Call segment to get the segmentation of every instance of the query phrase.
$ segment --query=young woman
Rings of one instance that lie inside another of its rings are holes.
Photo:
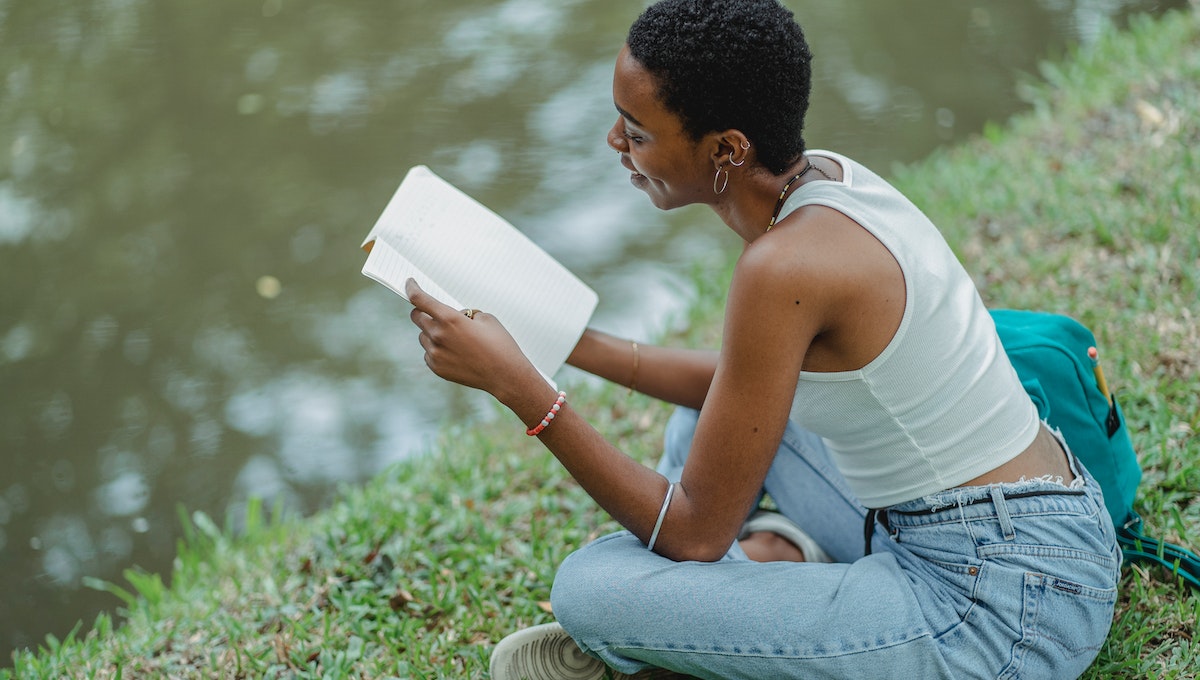
[[[938,231],[916,207],[870,170],[835,152],[806,151],[802,131],[810,87],[810,52],[793,15],[774,0],[663,0],[638,17],[616,61],[612,94],[619,115],[607,138],[635,185],[663,210],[694,203],[708,204],[745,243],[729,291],[720,352],[652,348],[588,330],[569,359],[573,365],[683,407],[669,423],[664,458],[655,472],[615,449],[538,375],[494,316],[449,308],[408,283],[427,365],[445,379],[487,391],[512,410],[626,531],[599,539],[566,559],[556,578],[551,600],[558,622],[516,633],[498,645],[493,657],[493,678],[602,677],[606,666],[626,674],[657,667],[704,678],[846,677],[859,678],[1075,677],[1088,666],[1108,633],[1120,557],[1097,484],[1039,419],[1003,351],[977,291]],[[755,512],[765,491],[779,512]]]

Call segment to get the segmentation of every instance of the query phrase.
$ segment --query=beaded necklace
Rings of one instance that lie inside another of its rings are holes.
[[[794,182],[798,180],[810,170],[815,170],[822,175],[829,181],[837,181],[835,179],[819,167],[815,166],[808,158],[804,169],[795,175],[785,183],[778,199],[769,223],[765,229],[769,232],[776,222],[789,190]]]

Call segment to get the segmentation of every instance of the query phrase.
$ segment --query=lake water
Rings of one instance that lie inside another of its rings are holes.
[[[357,482],[420,450],[440,422],[491,412],[486,397],[442,384],[425,371],[404,301],[360,275],[360,242],[409,166],[424,163],[514,222],[602,294],[594,325],[616,333],[649,338],[691,298],[686,271],[738,244],[703,208],[660,214],[634,189],[604,139],[615,117],[610,90],[612,60],[642,3],[628,0],[374,0],[337,3],[300,0],[208,0],[201,2],[0,0],[0,564],[0,658],[116,606],[115,598],[80,586],[84,576],[119,582],[123,568],[169,571],[179,527],[177,507],[223,517],[256,495],[306,514],[328,504],[339,484]],[[1186,0],[820,1],[789,0],[813,44],[816,80],[807,136],[811,146],[841,151],[884,172],[1022,109],[1015,84],[1044,60],[1093,37],[1103,22],[1186,4]]]

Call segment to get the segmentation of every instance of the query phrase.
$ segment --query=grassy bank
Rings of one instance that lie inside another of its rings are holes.
[[[615,528],[544,450],[510,417],[491,425],[452,429],[428,456],[397,466],[362,487],[347,489],[336,506],[307,521],[268,522],[255,507],[238,538],[202,516],[185,518],[190,535],[182,542],[168,589],[157,575],[129,573],[127,583],[109,587],[122,607],[123,624],[103,615],[89,631],[17,656],[0,678],[351,677],[484,678],[493,642],[516,628],[551,619],[545,606],[556,564],[587,540]],[[1044,82],[1027,86],[1033,111],[916,165],[885,172],[944,228],[991,306],[1038,308],[1071,314],[1096,329],[1110,381],[1118,391],[1146,471],[1139,506],[1149,530],[1200,548],[1200,310],[1200,19],[1193,11],[1139,23],[1046,70]],[[1112,635],[1088,677],[1192,677],[1200,664],[1200,599],[1137,567],[1127,570]],[[614,388],[576,388],[571,402],[626,451],[648,462],[655,456],[667,408]],[[688,334],[668,340],[680,343],[711,342],[720,319],[721,279],[707,272],[695,277],[702,291]]]

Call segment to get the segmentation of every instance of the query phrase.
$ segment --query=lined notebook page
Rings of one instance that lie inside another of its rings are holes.
[[[381,240],[376,240],[362,269],[363,274],[379,282],[407,300],[407,294],[404,289],[405,281],[412,277],[424,291],[445,304],[460,309],[466,308],[456,298],[444,290],[432,279],[387,243]]]
[[[455,308],[476,308],[492,314],[501,321],[533,364],[546,376],[551,376],[560,368],[582,334],[599,300],[595,292],[501,217],[440,178],[422,165],[410,170],[364,243],[375,242],[362,273],[402,294],[405,279],[411,275],[426,291]]]

